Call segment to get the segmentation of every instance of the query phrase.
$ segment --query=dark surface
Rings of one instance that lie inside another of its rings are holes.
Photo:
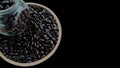
[[[64,18],[65,14],[64,12],[65,12],[64,6],[65,8],[65,4],[64,1],[60,0],[25,0],[26,2],[30,1],[28,2],[34,2],[42,4],[48,7],[55,12],[55,13],[58,17],[61,23],[63,31],[62,32],[63,36],[62,34],[62,39],[58,49],[57,50],[52,57],[47,60],[44,62],[38,65],[31,67],[28,68],[32,68],[47,67],[51,67],[55,68],[59,66],[60,67],[64,67],[64,65],[68,64],[66,63],[65,52],[65,48],[66,44],[65,39],[65,32],[64,34],[65,30],[64,31],[65,27],[65,16]],[[18,67],[10,64],[6,62],[2,59],[0,59],[0,65],[2,65],[2,67],[9,67],[16,68],[20,68],[22,67]]]

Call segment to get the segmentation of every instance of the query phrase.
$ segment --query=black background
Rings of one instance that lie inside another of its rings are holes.
[[[65,48],[66,44],[65,39],[65,21],[66,23],[65,18],[65,8],[66,6],[64,1],[60,0],[23,0],[26,2],[33,2],[41,4],[46,6],[52,10],[52,12],[53,10],[55,14],[56,14],[60,21],[62,26],[62,39],[58,49],[57,50],[54,54],[54,55],[44,62],[35,66],[31,67],[27,67],[29,68],[33,68],[46,67],[51,67],[55,68],[59,66],[60,67],[64,67],[67,63],[66,64],[67,58],[65,58]],[[22,67],[15,66],[8,63],[2,59],[0,57],[0,67],[3,68],[7,67],[16,68],[20,68]]]

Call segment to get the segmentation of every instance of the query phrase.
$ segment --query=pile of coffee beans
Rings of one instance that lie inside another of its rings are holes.
[[[56,44],[58,39],[59,33],[58,35],[59,31],[58,26],[54,17],[49,11],[39,6],[33,5],[29,5],[29,7],[30,17],[29,22],[26,23],[26,26],[24,31],[20,34],[16,36],[8,36],[0,35],[0,50],[3,54],[4,55],[11,60],[16,61],[14,62],[27,63],[33,62],[39,60],[47,55],[52,51]]]
[[[0,0],[0,10],[4,10],[10,7],[14,4],[15,0]]]
[[[16,35],[19,34],[24,31],[24,28],[26,27],[26,23],[27,22],[30,16],[29,16],[30,14],[29,14],[29,10],[27,9],[24,10],[20,13],[20,15],[18,16],[18,18],[16,17],[16,15],[10,14],[5,17],[5,18],[3,18],[3,24],[5,25],[5,27],[4,29],[3,32],[6,32],[7,34],[9,34],[9,35]],[[17,19],[17,20],[16,20]]]

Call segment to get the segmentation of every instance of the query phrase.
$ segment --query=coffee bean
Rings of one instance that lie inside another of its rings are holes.
[[[3,9],[3,7],[0,3],[0,9]]]

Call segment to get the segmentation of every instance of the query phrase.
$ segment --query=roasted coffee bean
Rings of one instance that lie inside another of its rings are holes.
[[[0,3],[0,9],[3,9],[3,7]]]
[[[24,31],[19,35],[15,36],[5,36],[0,34],[0,51],[8,58],[16,62],[25,63],[29,63],[39,60],[49,54],[55,46],[57,42],[58,36],[58,25],[56,24],[56,20],[54,20],[54,18],[51,14],[50,12],[45,9],[35,5],[29,5],[30,13],[30,17],[29,21],[25,22],[22,23],[25,24],[26,27],[24,27]],[[16,25],[16,28],[13,28],[17,30],[19,28],[23,29],[23,28],[20,24],[18,25]],[[24,19],[18,18],[20,19],[19,22],[20,23],[20,22],[26,20],[23,18]]]

